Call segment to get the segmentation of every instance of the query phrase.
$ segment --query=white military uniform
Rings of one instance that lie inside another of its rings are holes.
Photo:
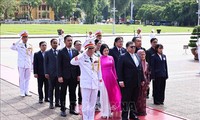
[[[83,120],[94,120],[95,110],[95,106],[97,98],[98,89],[100,85],[100,80],[102,80],[102,76],[100,66],[99,58],[94,55],[91,57],[92,59],[92,63],[90,59],[90,57],[87,55],[87,51],[83,53],[78,55],[78,60],[74,60],[76,59],[74,57],[71,61],[72,66],[73,65],[79,65],[81,71],[80,80],[80,84],[82,96],[82,106]]]
[[[59,39],[59,44],[58,49],[61,49],[65,47],[64,40],[64,35],[59,35],[58,41]]]
[[[16,42],[16,43],[11,46],[12,51],[13,50],[16,50],[18,53],[18,66],[19,76],[19,80],[20,94],[21,96],[30,95],[29,90],[29,83],[31,72],[33,58],[32,49],[32,45],[27,43],[26,44],[26,48],[24,43],[20,43],[21,39],[20,40]]]

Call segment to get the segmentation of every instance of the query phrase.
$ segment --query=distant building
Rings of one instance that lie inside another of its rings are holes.
[[[33,20],[38,19],[47,19],[54,20],[54,12],[51,7],[46,4],[46,0],[42,0],[41,6],[40,4],[37,8],[33,8],[31,11],[31,15]],[[15,12],[15,17],[19,19],[27,19],[29,15],[28,9],[28,5],[20,5],[19,9],[19,10]],[[18,3],[19,1],[19,5],[20,4],[20,0],[16,0]]]

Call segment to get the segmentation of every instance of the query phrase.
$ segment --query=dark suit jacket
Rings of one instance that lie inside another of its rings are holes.
[[[38,74],[39,78],[40,76],[44,76],[44,58],[41,51],[37,51],[39,52],[34,53],[34,57],[33,66],[34,70],[33,68],[34,72],[33,70],[34,74]]]
[[[69,79],[74,78],[72,79],[77,79],[77,76],[80,76],[80,70],[79,66],[75,66],[70,64],[71,59],[70,58],[69,53],[68,55],[68,51],[66,47],[65,47],[59,51],[58,56],[58,77],[63,77],[63,79]],[[79,54],[77,50],[72,48],[71,47],[72,52],[72,56],[73,56],[72,58],[76,56]]]
[[[151,58],[151,79],[160,78],[158,77],[163,77],[167,79],[168,77],[167,61],[167,60],[165,55],[162,55],[162,61],[160,58],[158,54],[156,53],[157,54],[153,54]]]
[[[132,58],[128,52],[127,52],[121,56],[120,57],[118,62],[118,66],[116,67],[118,67],[117,71],[118,79],[119,83],[121,81],[123,81],[125,85],[125,87],[139,87],[141,85],[141,81],[145,80],[144,79],[143,71],[141,63],[141,61],[137,55],[138,60],[140,63],[138,67],[136,67],[135,63]]]
[[[109,50],[109,55],[113,57],[115,62],[115,66],[117,69],[118,58],[119,60],[120,54],[117,48],[118,47],[113,47],[113,48]],[[125,53],[126,51],[126,49],[124,48],[122,48],[122,53]]]
[[[151,47],[152,48],[149,48],[146,52],[146,60],[150,66],[151,62],[151,56],[156,53],[155,49]]]
[[[52,49],[51,49],[45,52],[45,65],[44,66],[45,74],[49,74],[50,77],[57,77],[57,58],[54,54]],[[59,52],[58,50],[57,52]]]

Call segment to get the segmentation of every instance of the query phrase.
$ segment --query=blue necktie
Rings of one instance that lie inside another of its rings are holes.
[[[72,58],[72,54],[70,48],[68,51],[70,58],[71,59]]]

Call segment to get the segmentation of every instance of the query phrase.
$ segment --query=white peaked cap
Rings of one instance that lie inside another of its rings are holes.
[[[96,39],[94,37],[90,38],[92,37],[87,37],[84,43],[83,42],[83,47],[86,49],[90,47],[94,47],[95,45],[94,40]]]

